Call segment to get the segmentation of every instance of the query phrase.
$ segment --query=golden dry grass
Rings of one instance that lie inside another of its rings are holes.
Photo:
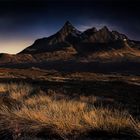
[[[24,99],[24,98],[29,96],[33,89],[30,85],[23,83],[18,84],[12,83],[13,84],[9,84],[5,85],[5,89],[10,93],[9,95],[11,98],[19,101],[20,99],[20,101]]]
[[[99,107],[95,107],[94,103],[98,100],[96,97],[82,97],[82,96],[78,99],[63,99],[65,98],[58,99],[55,97],[39,93],[35,95],[30,96],[34,89],[32,86],[25,84],[11,84],[4,86],[7,88],[4,88],[6,92],[9,92],[9,97],[16,100],[21,103],[21,106],[14,105],[15,107],[11,109],[4,104],[0,108],[0,135],[6,135],[9,131],[12,137],[16,139],[16,137],[28,136],[32,137],[37,136],[40,134],[44,135],[47,137],[48,135],[53,136],[57,136],[57,138],[65,139],[67,138],[72,139],[72,137],[78,137],[81,135],[88,135],[88,133],[92,133],[93,137],[98,131],[102,135],[103,132],[109,135],[130,135],[140,137],[140,123],[136,120],[126,111],[110,108]]]
[[[2,84],[1,82],[0,87],[0,93],[6,92],[8,89],[7,88],[8,84]]]

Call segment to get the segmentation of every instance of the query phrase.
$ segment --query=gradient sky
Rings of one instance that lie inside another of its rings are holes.
[[[0,0],[0,53],[9,53],[13,54],[18,52],[32,44],[37,38],[46,37],[53,34],[57,31],[62,27],[66,20],[68,20],[76,27],[80,30],[86,30],[86,29],[94,26],[99,29],[105,25],[109,27],[109,29],[119,31],[125,34],[130,38],[136,40],[140,40],[140,5],[138,0],[130,0],[132,1],[124,0]]]

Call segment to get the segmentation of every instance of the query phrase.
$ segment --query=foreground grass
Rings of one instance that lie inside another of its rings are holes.
[[[5,139],[9,137],[9,139],[20,139],[27,136],[34,137],[38,137],[51,138],[55,137],[57,139],[82,139],[82,137],[86,136],[88,137],[89,135],[95,137],[98,133],[100,136],[105,135],[107,136],[124,135],[135,137],[140,137],[140,123],[136,120],[126,111],[122,111],[117,109],[101,107],[95,107],[95,103],[97,102],[98,98],[94,97],[81,97],[73,99],[60,98],[56,96],[49,96],[45,93],[40,90],[37,94],[33,94],[35,90],[32,86],[25,84],[10,84],[6,85],[1,85],[2,93],[6,95],[1,99],[0,116],[0,131],[1,139]]]

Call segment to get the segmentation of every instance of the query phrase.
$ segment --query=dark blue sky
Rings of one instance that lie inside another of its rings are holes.
[[[132,1],[124,0],[0,0],[0,52],[16,53],[20,51],[24,48],[33,43],[35,39],[42,37],[48,36],[56,32],[62,27],[66,20],[68,20],[72,22],[74,26],[75,26],[80,30],[86,30],[86,29],[94,26],[100,28],[105,25],[109,27],[112,30],[117,30],[128,35],[129,38],[137,40],[140,40],[140,11],[139,9],[140,5],[138,0],[130,0]]]

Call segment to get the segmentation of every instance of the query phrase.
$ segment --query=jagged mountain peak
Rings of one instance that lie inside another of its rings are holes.
[[[66,21],[64,25],[65,26],[73,26],[71,22],[70,21]]]
[[[112,31],[112,33],[114,36],[116,40],[122,40],[126,39],[127,41],[128,37],[126,35],[122,34],[117,31]]]
[[[105,26],[102,28],[98,30],[94,27],[90,28],[83,32],[81,32],[74,27],[69,21],[66,21],[62,28],[56,33],[53,35],[49,37],[40,39],[34,42],[34,44],[30,46],[21,52],[22,53],[32,54],[48,52],[52,53],[53,52],[65,50],[70,47],[71,47],[77,51],[77,53],[82,52],[90,52],[94,53],[97,50],[107,50],[124,48],[126,46],[123,41],[126,39],[128,40],[128,44],[129,43],[129,39],[124,35],[116,31],[110,31],[107,26]]]
[[[107,26],[103,26],[99,31],[106,32],[110,32],[109,28]]]
[[[72,33],[78,34],[82,33],[74,27],[70,21],[66,21],[64,25],[60,30],[58,33],[68,36],[67,35],[71,33],[74,34]]]
[[[72,23],[68,21],[67,20],[63,26],[60,31],[65,30],[72,30],[76,29],[72,24]]]
[[[95,27],[91,27],[93,28],[88,29],[83,32],[83,34],[88,36],[93,34],[97,32],[97,29]]]

